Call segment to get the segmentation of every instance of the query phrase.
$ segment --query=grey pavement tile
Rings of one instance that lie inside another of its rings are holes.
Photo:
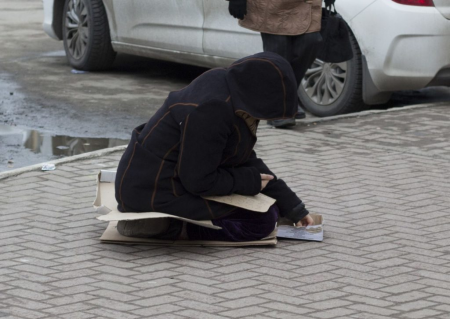
[[[194,301],[190,300],[184,300],[177,303],[177,305],[178,305],[188,309],[191,309],[205,313],[217,313],[222,312],[228,310],[227,308],[217,305],[212,305]]]
[[[322,311],[318,311],[310,314],[308,315],[319,318],[328,319],[332,319],[337,318],[343,316],[344,318],[347,317],[348,319],[348,316],[358,311],[346,308],[336,308],[334,309]]]
[[[242,279],[244,280],[240,280],[216,284],[215,287],[229,291],[232,291],[236,293],[242,289],[248,289],[249,287],[253,287],[258,285],[261,284],[261,281],[252,279]]]
[[[96,308],[86,311],[87,313],[95,315],[95,318],[97,319],[101,317],[103,318],[118,319],[116,318],[125,319],[134,319],[141,318],[143,317],[139,315],[135,315],[124,312],[103,308]]]
[[[192,300],[209,304],[215,304],[223,302],[225,302],[227,299],[216,296],[218,295],[213,295],[194,292],[188,291],[183,291],[179,290],[178,292],[172,293],[175,296],[182,298],[186,300]]]
[[[394,305],[394,303],[389,301],[383,300],[379,298],[375,298],[362,296],[358,295],[349,295],[343,298],[346,300],[348,300],[361,305],[369,305],[379,307],[383,307],[385,308]]]
[[[159,305],[151,307],[150,307],[137,310],[131,311],[131,313],[138,315],[142,317],[151,318],[157,315],[163,314],[174,313],[175,313],[184,309],[186,309],[185,308],[174,305]]]
[[[424,309],[422,310],[416,311],[403,314],[402,317],[403,318],[414,319],[433,318],[442,313],[441,311],[437,311],[430,309]]]
[[[231,288],[234,289],[223,293],[219,293],[215,295],[222,298],[230,299],[233,300],[241,298],[244,298],[248,296],[257,296],[263,293],[265,293],[265,291],[260,289],[254,288],[247,288],[235,289]]]
[[[90,270],[94,273],[93,278],[100,281],[106,281],[129,285],[139,283],[139,281],[129,277],[113,275],[101,272],[95,271]]]
[[[165,318],[169,319],[174,318],[176,319],[177,317],[182,318],[188,318],[209,319],[223,319],[228,318],[230,317],[226,317],[215,314],[207,313],[203,313],[205,312],[189,309],[187,310],[180,311],[175,314],[175,316],[172,312],[168,317]]]
[[[266,312],[267,310],[261,307],[251,306],[250,306],[240,309],[232,310],[224,312],[219,313],[220,315],[227,316],[233,318],[253,317],[253,316]]]
[[[399,310],[404,312],[408,312],[413,310],[424,309],[429,309],[436,305],[436,303],[424,300],[416,300],[416,301],[404,303],[390,308],[392,309]]]
[[[16,318],[27,319],[38,319],[46,317],[48,315],[37,311],[31,310],[25,308],[19,307],[15,306],[17,307],[9,307],[6,311],[5,313],[10,314],[11,318],[18,319]]]
[[[386,307],[380,307],[364,304],[359,304],[357,305],[353,305],[348,308],[353,309],[362,312],[366,312],[384,316],[391,316],[398,314],[398,311],[385,308]]]
[[[35,311],[39,311],[48,308],[53,307],[47,303],[36,301],[25,299],[13,298],[9,298],[11,299],[6,299],[1,301],[6,305],[13,306],[24,308]],[[2,317],[0,314],[0,318]]]
[[[87,294],[83,294],[83,296],[92,296],[88,298],[103,297],[112,301],[117,301],[128,302],[136,300],[141,298],[138,296],[134,296],[128,293],[122,293],[114,291],[103,289],[92,289],[94,290],[88,292]]]
[[[8,295],[13,296],[20,298],[24,298],[29,299],[36,301],[42,301],[50,298],[50,296],[41,292],[36,292],[25,289],[11,289],[4,292]]]

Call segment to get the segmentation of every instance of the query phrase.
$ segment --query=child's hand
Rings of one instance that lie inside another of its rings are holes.
[[[308,214],[295,225],[298,227],[306,226],[310,226],[314,225],[314,221],[312,217]]]
[[[269,182],[269,181],[274,179],[274,176],[266,174],[260,174],[261,176],[261,190],[262,190],[266,187]]]

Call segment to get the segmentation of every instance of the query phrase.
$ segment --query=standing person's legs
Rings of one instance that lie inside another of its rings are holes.
[[[295,74],[297,82],[299,86],[307,71],[314,61],[320,48],[322,42],[322,38],[320,32],[313,32],[300,35],[293,37],[293,53],[294,57],[290,62]]]
[[[265,33],[261,33],[262,40],[263,44],[263,48],[264,52],[272,52],[278,54],[284,58],[290,63],[294,58],[293,48],[292,44],[292,40],[289,36],[269,34]]]
[[[292,36],[278,35],[263,33],[261,33],[263,44],[263,48],[264,52],[273,52],[278,54],[285,58],[290,63],[295,59],[293,43],[294,37]],[[281,128],[295,125],[295,120],[294,118],[288,119],[273,120],[266,122],[270,125]],[[300,119],[304,118],[305,114],[303,110],[299,106],[298,112],[295,118]]]

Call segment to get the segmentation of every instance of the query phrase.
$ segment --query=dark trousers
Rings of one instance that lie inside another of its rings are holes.
[[[314,32],[295,36],[275,35],[273,34],[261,33],[263,44],[263,48],[265,52],[273,52],[278,54],[285,58],[289,62],[290,62],[295,74],[298,86],[299,86],[308,69],[315,60],[322,41],[322,38],[320,32]]]
[[[274,204],[270,208],[268,212],[264,213],[255,212],[242,209],[238,209],[231,215],[218,219],[212,220],[213,224],[222,228],[221,230],[216,230],[188,223],[186,229],[189,240],[227,241],[238,242],[259,240],[268,236],[275,228],[279,213],[278,207]]]

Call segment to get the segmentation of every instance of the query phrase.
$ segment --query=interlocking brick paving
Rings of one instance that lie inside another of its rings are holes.
[[[323,214],[325,219],[325,240],[321,243],[280,240],[276,247],[217,248],[138,246],[101,244],[98,239],[107,225],[97,220],[92,205],[95,193],[96,175],[100,169],[115,169],[121,153],[59,165],[53,172],[34,171],[0,180],[0,318],[199,318],[346,318],[367,319],[396,318],[450,318],[450,173],[450,113],[447,107],[440,106],[299,126],[292,130],[275,130],[262,125],[257,151],[272,169],[295,189],[312,212]]]

